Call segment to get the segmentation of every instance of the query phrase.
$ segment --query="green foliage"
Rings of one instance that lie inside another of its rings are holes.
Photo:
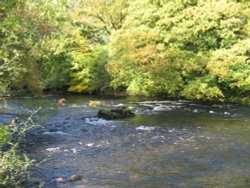
[[[217,99],[224,98],[224,96],[222,92],[214,82],[212,78],[201,77],[191,81],[186,85],[181,93],[182,95],[188,99],[208,100],[212,100]]]
[[[70,64],[71,62],[70,55],[69,53],[71,52],[75,42],[71,39],[67,38],[63,37],[53,38],[47,38],[42,41],[39,46],[41,50],[41,56],[39,60],[44,77],[43,83],[45,88],[48,89],[52,90],[56,89],[60,89],[66,86],[69,81]]]
[[[108,63],[107,68],[112,77],[111,85],[117,90],[126,89],[129,94],[144,95],[165,95],[178,97],[182,96],[189,99],[210,100],[223,100],[223,98],[235,95],[240,96],[244,96],[249,95],[249,73],[250,69],[249,64],[249,13],[250,7],[248,2],[244,4],[234,1],[217,1],[213,0],[207,1],[177,1],[140,0],[131,2],[128,11],[127,16],[122,28],[112,34],[110,46],[111,52],[111,61]]]
[[[2,2],[3,9],[2,7],[4,17],[1,21],[0,28],[0,32],[1,38],[0,45],[1,49],[0,54],[0,73],[2,82],[1,83],[1,88],[2,92],[8,89],[20,89],[25,87],[32,91],[39,92],[43,89],[41,81],[42,80],[40,68],[37,62],[37,51],[36,44],[41,41],[43,37],[54,30],[54,25],[46,25],[51,23],[48,18],[51,14],[51,10],[46,9],[46,4],[44,4],[39,1],[31,2],[27,0],[23,1],[13,1],[17,3],[10,3],[7,1]]]
[[[100,91],[106,89],[109,79],[108,75],[105,71],[105,66],[107,62],[108,56],[108,54],[105,46],[97,46],[93,49],[85,53],[77,52],[75,52],[75,51],[71,53],[72,61],[72,66],[71,71],[72,69],[69,91],[83,93],[92,93],[98,91]]]
[[[29,168],[36,162],[30,159],[23,151],[20,151],[19,144],[20,142],[24,141],[26,133],[28,130],[35,126],[32,117],[41,109],[39,108],[38,110],[33,112],[27,120],[27,121],[18,125],[13,126],[1,125],[0,128],[0,168],[0,187],[14,187],[19,188],[23,187],[23,183],[27,180],[28,172]],[[10,144],[10,148],[6,151],[2,150],[2,146],[7,143]]]
[[[90,107],[94,108],[106,106],[101,102],[96,100],[93,101],[89,101],[89,105],[88,103],[89,107]]]
[[[249,39],[245,39],[240,41],[229,49],[221,49],[214,51],[210,60],[208,64],[207,65],[208,70],[209,70],[211,75],[217,77],[219,83],[223,84],[225,86],[232,92],[236,93],[237,95],[246,94],[250,92],[250,41]]]
[[[15,14],[15,10],[18,5],[18,1],[11,1],[13,2],[7,1],[1,1],[0,12],[1,17],[0,20],[1,24],[0,25],[0,74],[1,78],[0,87],[0,92],[2,93],[6,92],[8,86],[19,76],[22,71],[23,73],[23,68],[20,64],[15,63],[22,58],[23,54],[22,54],[20,49],[17,48],[19,44],[17,40],[16,31],[17,33],[20,29],[20,20],[16,13]],[[20,3],[20,7],[24,4]]]
[[[9,151],[2,153],[1,151],[0,156],[0,167],[1,165],[0,172],[0,186],[3,187],[12,187],[21,188],[24,181],[26,179],[29,167],[34,163],[34,161],[29,159],[25,154],[21,155],[17,152],[17,150],[16,146],[12,147]]]
[[[77,13],[81,16],[77,23],[82,24],[84,33],[95,38],[96,38],[98,35],[101,39],[103,34],[105,38],[115,30],[121,28],[123,22],[126,16],[126,11],[125,11],[128,5],[128,0],[87,0],[89,1],[82,0],[78,0],[79,4],[76,5],[78,10]],[[91,34],[90,31],[94,31],[95,35]],[[79,9],[78,7],[83,7]],[[87,30],[85,29],[88,28]]]
[[[249,70],[250,2],[246,0],[129,0],[46,0],[13,0],[13,1],[0,1],[0,93],[3,94],[15,89],[26,89],[34,93],[39,93],[45,90],[65,90],[81,93],[94,93],[113,90],[117,92],[126,92],[131,95],[161,96],[184,97],[189,99],[210,100],[222,100],[231,98],[248,98],[250,85]]]
[[[10,142],[11,140],[11,135],[7,127],[3,125],[0,125],[0,147],[4,144]]]

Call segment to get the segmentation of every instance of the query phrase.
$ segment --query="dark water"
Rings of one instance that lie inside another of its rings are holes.
[[[112,188],[179,188],[242,187],[250,187],[250,107],[235,105],[203,105],[188,101],[170,101],[129,98],[105,98],[70,96],[66,97],[67,105],[63,107],[57,107],[56,102],[59,97],[46,96],[39,98],[23,98],[8,100],[6,108],[1,101],[0,112],[4,113],[0,115],[0,123],[7,123],[14,116],[7,113],[22,114],[21,119],[25,119],[27,114],[41,106],[42,110],[34,117],[38,125],[43,125],[44,129],[38,128],[30,131],[27,140],[26,151],[41,164],[37,167],[33,168],[30,173],[31,179],[37,178],[44,181],[44,187],[53,188],[59,187]],[[135,107],[136,116],[125,120],[107,121],[96,118],[97,109],[88,107],[88,101],[96,99],[110,106],[130,105]],[[61,177],[66,180],[73,174],[81,175],[83,180],[61,184],[55,182],[56,178]]]

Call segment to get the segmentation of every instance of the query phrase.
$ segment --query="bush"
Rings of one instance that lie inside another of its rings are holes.
[[[2,145],[11,141],[11,135],[8,129],[5,125],[0,125],[0,147],[2,147]]]
[[[8,188],[10,187],[21,188],[23,184],[28,178],[28,171],[31,166],[36,162],[30,159],[19,147],[19,143],[24,141],[26,133],[30,128],[34,127],[34,123],[31,117],[36,114],[40,108],[37,111],[33,112],[26,122],[22,123],[19,125],[12,125],[11,127],[6,125],[1,125],[0,128],[0,183],[0,187],[4,187]],[[10,147],[3,149],[4,144],[9,144]]]
[[[108,58],[108,52],[106,48],[106,46],[96,46],[95,48],[84,53],[74,52],[72,52],[72,66],[71,71],[72,69],[69,91],[74,92],[83,93],[87,93],[91,94],[95,92],[102,91],[106,89],[108,85],[109,81],[109,77],[107,73],[105,68]]]
[[[34,164],[34,161],[29,159],[27,155],[23,154],[20,154],[20,152],[18,152],[18,147],[16,146],[18,145],[14,146],[9,150],[5,152],[0,152],[0,167],[1,165],[0,172],[0,186],[9,187],[14,187],[18,188],[19,187],[23,187],[22,185],[27,178],[28,172],[29,167]]]
[[[111,61],[108,62],[107,67],[108,71],[112,78],[111,85],[115,90],[125,89],[129,94],[136,95],[166,95],[176,97],[184,97],[189,99],[210,100],[218,100],[222,101],[231,97],[248,97],[250,88],[249,66],[250,52],[249,44],[250,28],[249,22],[250,5],[247,1],[241,2],[232,0],[228,1],[218,1],[214,0],[208,1],[203,0],[199,1],[141,0],[136,0],[130,3],[127,12],[127,16],[122,27],[111,35],[110,49]]]

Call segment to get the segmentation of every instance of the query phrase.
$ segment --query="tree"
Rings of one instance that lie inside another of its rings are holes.
[[[108,64],[108,70],[113,79],[111,83],[115,89],[126,89],[128,93],[140,95],[165,95],[178,97],[182,96],[191,99],[216,100],[222,100],[230,95],[248,93],[249,84],[248,77],[249,67],[247,59],[249,59],[248,47],[249,27],[249,3],[243,3],[235,1],[217,1],[213,0],[207,1],[188,1],[178,0],[174,1],[164,0],[140,0],[131,2],[128,10],[128,14],[122,28],[112,34],[110,47],[111,51],[111,60]],[[230,72],[231,76],[219,77],[218,73],[215,69],[220,65]],[[233,58],[228,58],[224,56],[227,54],[232,53],[234,50]],[[243,51],[235,53],[236,49],[243,50]],[[223,61],[225,61],[226,66],[223,66]],[[226,52],[221,55],[220,52]],[[241,54],[239,58],[237,54]]]

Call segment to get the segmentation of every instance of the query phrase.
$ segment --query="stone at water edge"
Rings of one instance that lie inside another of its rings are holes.
[[[15,118],[14,117],[8,125],[10,127],[15,127],[19,119],[20,118],[16,117]]]
[[[104,109],[100,109],[98,112],[97,116],[100,118],[107,119],[105,120],[121,119],[129,117],[132,117],[136,115],[132,112],[133,111],[129,109],[126,107],[120,107],[122,108],[110,109],[112,110]]]
[[[70,181],[78,181],[82,179],[82,176],[78,175],[72,175],[69,180]]]

